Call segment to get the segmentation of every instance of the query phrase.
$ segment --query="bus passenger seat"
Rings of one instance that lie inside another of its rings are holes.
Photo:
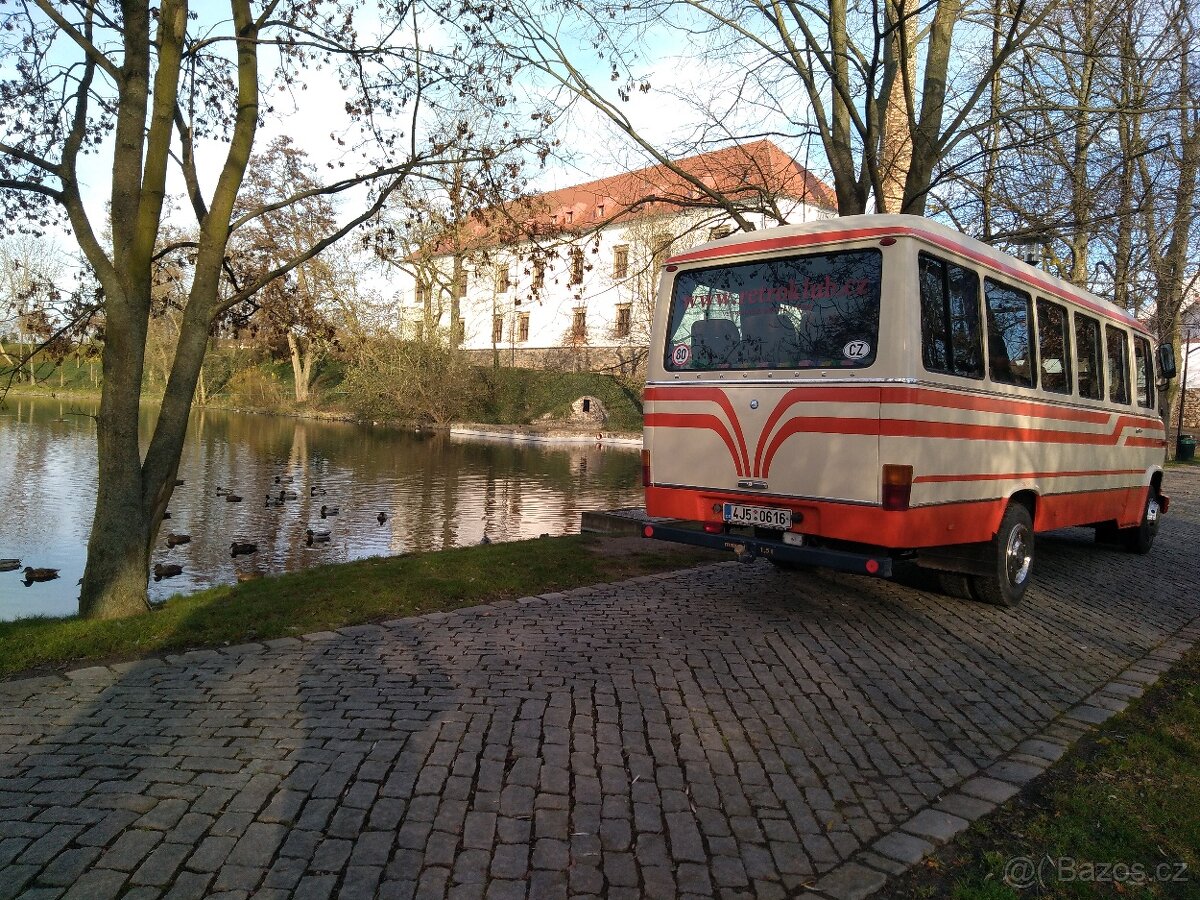
[[[776,314],[743,317],[744,335],[744,342],[747,347],[746,354],[749,360],[767,367],[787,367],[795,364],[799,354],[799,342],[795,327],[785,316]]]
[[[695,368],[713,368],[730,363],[738,344],[740,336],[737,326],[730,319],[709,319],[695,321],[691,326],[692,349]]]

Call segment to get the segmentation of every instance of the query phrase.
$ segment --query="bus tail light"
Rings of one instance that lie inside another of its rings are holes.
[[[882,505],[884,510],[908,510],[910,503],[913,469],[912,465],[901,465],[885,464],[882,470]]]
[[[644,448],[641,452],[642,486],[647,487],[651,486],[650,471],[650,452]]]
[[[718,534],[722,533],[724,529],[724,525],[720,523],[704,523],[703,528],[704,531],[709,534]]]

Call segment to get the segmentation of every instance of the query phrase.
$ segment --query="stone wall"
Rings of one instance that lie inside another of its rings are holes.
[[[530,349],[506,347],[498,349],[494,354],[492,350],[465,350],[474,365],[491,366],[497,355],[501,366],[519,368],[545,369],[568,372],[601,372],[632,377],[644,370],[644,351],[638,352],[636,348],[611,348],[582,346],[575,348],[568,347],[556,348]]]
[[[1184,433],[1189,433],[1200,436],[1200,388],[1194,388],[1186,391],[1186,397],[1184,407],[1183,429]],[[1174,417],[1171,422],[1174,423]]]

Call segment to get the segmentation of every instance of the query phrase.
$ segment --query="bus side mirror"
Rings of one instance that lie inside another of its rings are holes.
[[[1169,380],[1175,378],[1177,373],[1175,356],[1173,346],[1168,343],[1158,346],[1158,363],[1159,373],[1162,378]]]

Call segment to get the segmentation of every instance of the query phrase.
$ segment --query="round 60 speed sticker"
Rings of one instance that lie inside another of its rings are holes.
[[[672,360],[675,365],[681,367],[686,365],[690,359],[691,354],[691,350],[689,346],[685,344],[677,344],[672,351]]]
[[[843,349],[843,354],[846,359],[853,360],[863,359],[869,356],[871,349],[870,345],[867,341],[855,340],[847,343]]]

